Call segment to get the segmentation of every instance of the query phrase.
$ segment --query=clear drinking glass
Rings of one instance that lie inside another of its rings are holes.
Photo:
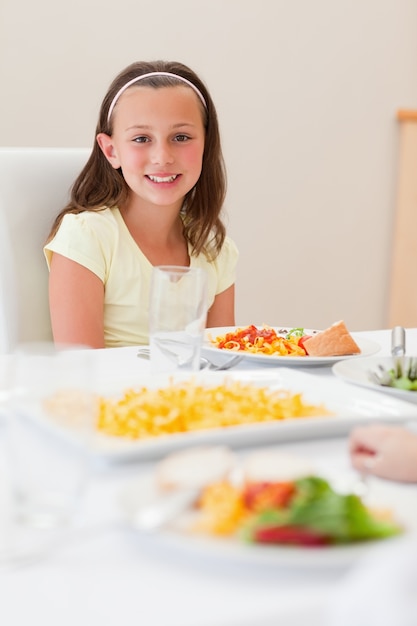
[[[168,372],[180,369],[192,371],[198,371],[200,367],[201,348],[203,340],[207,314],[207,275],[204,269],[178,266],[157,266],[153,268],[151,283],[149,319],[150,353],[151,367],[154,372]]]
[[[5,411],[6,433],[4,440],[9,489],[7,514],[8,522],[6,528],[8,534],[6,558],[11,561],[41,553],[61,532],[72,525],[80,508],[89,473],[90,445],[94,435],[97,416],[97,401],[94,393],[93,368],[91,350],[76,348],[57,348],[51,342],[20,345],[10,359],[10,392]]]

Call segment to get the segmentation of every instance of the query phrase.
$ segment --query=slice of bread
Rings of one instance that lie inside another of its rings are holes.
[[[359,354],[361,350],[352,337],[343,321],[338,321],[328,328],[314,335],[310,338],[304,341],[303,346],[309,356],[338,356]]]
[[[224,446],[209,446],[186,449],[169,455],[158,464],[156,470],[156,482],[159,489],[166,490],[196,488],[203,487],[212,482],[224,479],[232,470],[236,463],[236,457],[230,449]]]

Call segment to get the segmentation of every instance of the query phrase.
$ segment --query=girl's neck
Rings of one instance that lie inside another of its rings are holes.
[[[160,232],[162,237],[167,236],[173,231],[175,232],[181,223],[180,212],[181,208],[180,204],[168,206],[158,206],[141,201],[137,199],[128,199],[126,203],[119,209],[125,221],[131,224],[140,226],[141,230],[148,232],[151,235],[156,235]]]
[[[171,207],[127,206],[120,208],[120,212],[131,235],[142,252],[148,259],[152,265],[189,265],[188,246],[183,234],[183,224],[178,210]]]

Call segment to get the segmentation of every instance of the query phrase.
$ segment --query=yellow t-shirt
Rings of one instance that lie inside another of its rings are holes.
[[[148,343],[148,315],[150,282],[152,266],[132,237],[118,209],[114,207],[98,212],[86,211],[76,215],[66,214],[55,237],[45,246],[44,251],[49,268],[53,252],[61,254],[87,268],[99,277],[105,286],[104,299],[104,319],[105,347],[115,347]],[[206,270],[208,275],[208,304],[210,308],[216,295],[222,292],[235,282],[238,253],[237,246],[227,236],[219,255],[210,263],[203,254],[196,257],[190,255],[190,267],[200,267]]]

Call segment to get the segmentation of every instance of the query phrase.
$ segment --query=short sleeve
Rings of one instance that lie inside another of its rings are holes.
[[[54,252],[74,261],[85,267],[94,273],[104,282],[106,281],[111,255],[111,251],[114,247],[114,227],[110,224],[107,216],[102,212],[86,212],[78,214],[69,214],[65,215],[55,236],[44,248],[44,253],[49,268]]]
[[[234,241],[230,237],[226,237],[220,252],[214,261],[214,264],[216,268],[218,280],[216,295],[221,293],[234,284],[236,280],[237,264],[239,256],[239,251]]]

